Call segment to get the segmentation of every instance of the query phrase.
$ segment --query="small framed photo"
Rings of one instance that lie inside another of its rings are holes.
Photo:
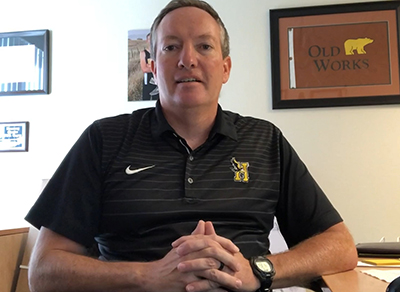
[[[128,30],[128,101],[143,101],[158,100],[159,96],[159,89],[151,70],[151,64],[152,60],[150,52],[150,29]]]
[[[400,104],[399,65],[399,21],[400,1],[381,1],[375,2],[278,9],[270,10],[272,85],[273,109],[300,108],[339,106],[374,105],[381,104]]]
[[[34,94],[50,94],[49,69],[49,44],[50,34],[49,30],[34,30],[32,31],[24,31],[0,33],[0,96],[9,95]]]
[[[29,143],[29,122],[0,122],[0,152],[27,152]]]

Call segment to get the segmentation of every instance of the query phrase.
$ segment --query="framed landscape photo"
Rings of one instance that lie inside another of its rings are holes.
[[[24,31],[0,33],[0,96],[5,95],[38,94],[49,94],[49,42],[50,34],[49,30],[32,30],[30,31]]]
[[[272,84],[273,109],[322,107],[388,104],[400,104],[399,57],[399,18],[400,1],[364,2],[363,3],[277,9],[270,10],[271,48]]]
[[[0,122],[0,152],[28,152],[29,136],[29,122]]]
[[[151,64],[152,60],[150,52],[150,29],[144,29],[138,30],[132,29],[134,30],[128,30],[128,101],[146,101],[157,100],[159,97],[159,90],[151,70]]]

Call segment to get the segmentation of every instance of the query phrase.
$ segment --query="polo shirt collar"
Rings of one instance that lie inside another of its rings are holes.
[[[220,105],[218,105],[216,120],[210,134],[210,138],[214,138],[215,134],[220,134],[228,137],[236,141],[237,141],[237,134],[236,127],[233,120],[234,115],[231,115],[224,111],[222,109]]]
[[[234,123],[233,119],[234,115],[231,115],[223,111],[220,105],[218,105],[216,120],[214,125],[210,133],[209,138],[213,138],[216,134],[220,134],[228,137],[234,140],[237,140],[237,132]],[[151,130],[154,137],[161,137],[165,132],[170,132],[175,133],[174,129],[170,126],[164,115],[162,110],[160,101],[158,99],[155,106],[155,121],[154,119],[151,126]]]
[[[175,133],[174,129],[170,126],[163,113],[160,102],[159,100],[156,101],[155,110],[155,120],[152,120],[151,128],[152,134],[155,137],[159,137],[166,132],[170,132]]]

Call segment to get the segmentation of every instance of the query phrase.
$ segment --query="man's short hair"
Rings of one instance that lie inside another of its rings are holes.
[[[157,59],[156,58],[156,44],[157,46],[156,32],[163,18],[170,12],[179,8],[186,7],[195,7],[201,9],[205,11],[213,17],[217,22],[220,27],[221,33],[221,47],[223,58],[225,58],[230,55],[229,36],[227,30],[224,24],[218,14],[211,5],[204,1],[200,0],[172,0],[162,9],[154,21],[151,28],[150,45],[151,55],[153,60]]]

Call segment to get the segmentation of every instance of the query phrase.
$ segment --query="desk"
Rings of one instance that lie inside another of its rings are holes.
[[[336,274],[324,276],[322,277],[329,289],[333,292],[385,292],[388,285],[389,284],[385,282],[368,275],[362,273],[359,267],[354,270]]]

